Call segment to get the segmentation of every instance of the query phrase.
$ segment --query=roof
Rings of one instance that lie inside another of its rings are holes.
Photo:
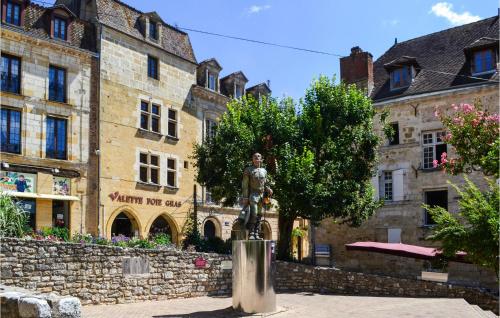
[[[353,250],[375,252],[400,256],[407,257],[411,257],[421,259],[430,259],[437,258],[442,256],[442,252],[436,248],[411,245],[399,243],[391,243],[371,242],[357,242],[349,244],[345,244],[346,250]],[[456,253],[456,261],[463,261],[463,258],[467,255],[463,252]]]
[[[474,85],[482,83],[495,84],[476,78],[470,78],[470,64],[463,49],[482,38],[490,38],[498,41],[499,27],[498,15],[472,23],[452,28],[395,44],[374,62],[374,87],[371,96],[374,101],[448,89],[465,85]],[[389,74],[384,66],[405,57],[411,57],[420,66],[420,70],[408,88],[391,91]],[[498,78],[498,74],[489,74],[483,77],[489,79]]]
[[[219,71],[222,70],[222,66],[219,63],[215,58],[209,58],[211,59],[207,59],[199,63],[199,65],[210,64],[211,64],[215,67],[219,69]]]
[[[144,36],[141,30],[140,17],[148,15],[118,0],[96,0],[97,16],[100,23],[125,33],[137,39],[144,40]],[[161,35],[161,47],[168,52],[191,62],[196,63],[196,59],[189,38],[188,34],[166,23],[162,22],[163,27]],[[148,14],[155,16],[152,12]]]
[[[238,77],[242,79],[246,82],[248,82],[248,80],[247,78],[242,71],[236,71],[238,72],[234,72],[220,79],[221,81],[225,81],[226,79],[231,78]]]
[[[271,93],[271,90],[267,84],[268,83],[262,82],[246,89],[247,92],[251,92],[255,90],[258,91],[262,91],[268,94]]]

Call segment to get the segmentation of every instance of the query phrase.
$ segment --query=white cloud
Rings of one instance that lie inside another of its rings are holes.
[[[248,13],[251,14],[255,14],[260,12],[271,8],[271,5],[264,5],[260,6],[256,5],[252,5],[248,10]]]
[[[469,23],[477,21],[481,19],[481,17],[476,15],[472,15],[469,11],[465,11],[461,13],[458,13],[452,10],[453,9],[453,5],[449,3],[445,2],[439,2],[432,6],[430,13],[432,13],[437,16],[446,18],[452,25],[460,25]]]

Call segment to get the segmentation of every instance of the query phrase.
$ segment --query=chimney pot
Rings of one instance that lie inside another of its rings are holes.
[[[351,55],[353,55],[358,54],[363,52],[363,50],[358,46],[354,46],[356,47],[352,47],[351,50]]]

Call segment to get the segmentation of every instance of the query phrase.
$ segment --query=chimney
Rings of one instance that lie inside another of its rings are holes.
[[[355,84],[358,88],[366,90],[368,96],[369,96],[374,86],[373,69],[373,62],[371,53],[363,51],[359,46],[351,47],[351,55],[340,58],[340,67],[341,79],[344,83],[351,84]]]

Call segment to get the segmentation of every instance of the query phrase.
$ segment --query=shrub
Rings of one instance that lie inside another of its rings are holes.
[[[158,234],[157,234],[152,237],[152,241],[157,245],[162,246],[166,246],[171,244],[171,239],[169,235],[164,233],[160,233]]]
[[[72,242],[84,244],[85,243],[89,244],[94,243],[94,239],[91,234],[86,234],[74,233],[71,240]]]
[[[46,228],[42,228],[39,232],[44,238],[48,238],[54,241],[53,237],[57,238],[56,240],[64,241],[68,242],[69,240],[69,231],[67,228],[61,227],[54,227],[50,228],[48,227],[44,227]]]
[[[27,232],[28,226],[28,217],[26,212],[19,206],[13,201],[11,197],[3,193],[0,193],[0,237],[21,237]]]

